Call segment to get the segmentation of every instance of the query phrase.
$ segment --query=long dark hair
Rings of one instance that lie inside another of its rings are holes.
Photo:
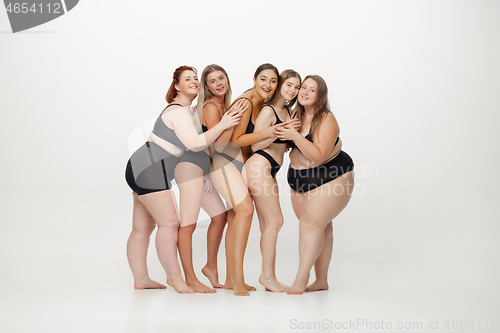
[[[313,114],[313,118],[311,122],[310,129],[311,137],[313,137],[315,132],[320,126],[325,116],[331,111],[328,100],[328,91],[326,83],[322,77],[318,75],[309,75],[301,82],[304,83],[308,78],[316,81],[318,86],[316,94],[316,101],[314,107]],[[305,111],[303,106],[298,102],[295,108],[296,113],[297,111],[298,118],[302,123],[300,131],[304,123],[303,120]]]
[[[262,71],[270,69],[274,71],[275,72],[277,77],[279,78],[280,76],[278,69],[273,65],[269,63],[265,63],[265,64],[260,65],[256,70],[254,74],[254,79],[257,79],[258,76]],[[263,104],[267,104],[270,102],[269,101],[273,100],[276,95],[277,89],[276,89],[273,94],[273,95],[263,101]]]

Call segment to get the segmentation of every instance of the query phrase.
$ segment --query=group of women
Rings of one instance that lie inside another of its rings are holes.
[[[192,260],[192,234],[195,229],[200,207],[212,218],[207,233],[207,262],[202,271],[214,288],[232,289],[235,295],[243,296],[256,289],[244,282],[243,262],[255,206],[261,232],[262,269],[259,281],[268,291],[301,294],[305,291],[328,290],[327,274],[333,247],[332,221],[346,206],[350,199],[354,182],[352,158],[341,150],[342,142],[339,138],[339,126],[329,107],[327,85],[319,75],[309,75],[302,81],[300,75],[291,69],[280,73],[272,64],[263,64],[256,69],[253,79],[254,85],[231,103],[231,86],[227,72],[219,65],[209,65],[204,70],[199,81],[194,67],[182,66],[176,69],[166,99],[169,104],[158,117],[147,142],[130,157],[126,170],[126,179],[133,192],[133,227],[127,245],[127,255],[137,289],[167,287],[149,278],[146,262],[150,236],[157,225],[156,246],[159,259],[167,275],[167,283],[180,293],[211,293],[216,291],[199,281],[194,271]],[[293,209],[299,221],[299,270],[291,287],[287,286],[277,280],[275,269],[277,236],[284,221],[275,177],[283,162],[284,154],[290,150],[290,164],[287,175]],[[224,284],[219,283],[217,257],[226,223],[227,227],[225,241],[226,263],[226,279]],[[170,187],[174,177],[179,187],[179,210]],[[314,265],[316,281],[308,285],[310,271]],[[178,250],[184,273],[183,279],[177,256]],[[192,102],[198,96],[197,107],[191,107]]]

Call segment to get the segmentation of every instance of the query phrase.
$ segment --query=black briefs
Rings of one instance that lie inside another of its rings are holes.
[[[187,162],[194,164],[200,167],[203,171],[203,175],[208,175],[211,171],[211,159],[209,155],[204,151],[196,152],[190,151],[186,151],[182,157],[181,156],[178,163]]]
[[[270,173],[273,179],[275,177],[281,166],[279,165],[271,155],[266,152],[262,150],[259,150],[254,153],[254,154],[258,154],[262,156],[268,160],[271,166]]]
[[[216,151],[215,150],[214,155],[219,155],[221,156],[234,165],[239,171],[241,174],[244,165],[245,164],[225,153]]]
[[[323,165],[314,168],[306,169],[294,169],[290,166],[288,170],[288,185],[295,191],[305,193],[333,180],[354,169],[353,161],[349,155],[342,150],[338,155],[330,161]]]
[[[167,152],[153,142],[147,142],[133,153],[127,164],[125,175],[126,181],[132,190],[139,195],[143,195],[149,193],[167,190],[171,189],[171,182],[174,178],[174,169],[178,162],[178,158]]]

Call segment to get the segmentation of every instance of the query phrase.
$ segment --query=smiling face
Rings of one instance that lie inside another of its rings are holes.
[[[221,97],[225,95],[227,91],[228,87],[228,81],[226,75],[221,71],[218,70],[211,73],[207,76],[206,85],[207,88],[213,96],[219,96]]]
[[[298,95],[298,101],[301,105],[305,107],[308,106],[314,106],[316,102],[317,96],[318,83],[314,80],[310,78],[308,78],[303,82]]]
[[[261,71],[255,79],[254,77],[255,90],[259,96],[260,96],[264,99],[271,97],[274,93],[276,89],[278,82],[278,78],[275,72],[271,69],[267,69]]]
[[[281,87],[280,93],[283,98],[287,101],[291,101],[297,96],[300,89],[300,79],[296,77],[293,77],[286,79],[282,86]]]
[[[179,78],[179,82],[174,86],[175,88],[178,92],[188,96],[195,96],[198,94],[199,88],[199,83],[197,75],[194,71],[188,70],[187,70],[183,72],[182,73]]]

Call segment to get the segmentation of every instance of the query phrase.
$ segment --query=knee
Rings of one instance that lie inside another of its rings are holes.
[[[283,217],[276,217],[278,218],[270,219],[266,219],[266,223],[264,229],[267,230],[275,232],[279,232],[282,227],[284,223]]]
[[[196,223],[194,223],[189,225],[180,227],[179,232],[180,233],[185,234],[192,235],[194,231],[196,228]]]
[[[227,219],[227,214],[225,213],[221,213],[223,214],[220,214],[211,218],[211,225],[215,226],[216,227],[224,227],[226,223]]]
[[[139,226],[133,226],[132,231],[133,232],[137,234],[144,235],[149,237],[155,229],[156,225],[153,220],[153,223],[152,223],[138,227]]]
[[[301,228],[306,230],[313,231],[324,230],[325,227],[323,222],[317,219],[311,218],[302,218],[300,221],[300,226]]]
[[[235,213],[245,218],[246,219],[250,219],[253,217],[254,209],[253,203],[251,199],[247,200],[245,200],[239,204],[235,207]]]
[[[160,223],[158,223],[158,228],[165,227],[167,228],[178,229],[180,225],[179,220],[177,216],[177,214],[174,214],[168,218]]]

